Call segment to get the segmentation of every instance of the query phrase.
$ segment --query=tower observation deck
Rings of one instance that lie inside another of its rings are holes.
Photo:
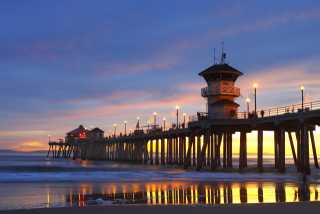
[[[236,87],[235,83],[239,76],[244,75],[240,71],[236,69],[225,63],[213,65],[199,73],[207,82],[207,87],[201,89],[201,95],[207,99],[208,119],[223,119],[234,118],[236,117],[239,105],[235,102],[235,98],[240,97],[240,88]]]

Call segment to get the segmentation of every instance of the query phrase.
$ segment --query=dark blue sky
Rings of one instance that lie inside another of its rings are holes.
[[[320,1],[315,1],[221,1],[189,1],[185,0],[139,1],[101,1],[68,0],[64,1],[32,0],[25,1],[9,0],[1,2],[0,9],[0,119],[0,148],[26,149],[31,148],[43,148],[49,134],[56,138],[63,137],[64,133],[81,123],[88,127],[99,126],[109,132],[112,128],[112,124],[128,120],[132,127],[138,114],[145,122],[155,110],[159,113],[160,117],[173,118],[174,105],[178,104],[182,106],[182,111],[190,115],[205,109],[205,102],[200,96],[200,89],[205,83],[198,75],[200,71],[213,63],[213,47],[220,49],[220,45],[223,40],[228,55],[227,61],[245,74],[238,83],[242,90],[242,97],[238,100],[242,110],[244,97],[250,96],[252,82],[259,81],[259,108],[299,102],[299,85],[304,84],[306,88],[307,99],[319,99],[320,19]]]

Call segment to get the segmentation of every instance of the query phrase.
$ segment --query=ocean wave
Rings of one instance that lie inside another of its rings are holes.
[[[22,172],[17,173],[11,172],[0,172],[0,182],[81,182],[85,181],[96,182],[107,182],[150,181],[225,181],[294,181],[298,181],[299,177],[292,174],[287,174],[265,173],[261,174],[257,173],[229,173],[197,172],[181,172],[163,171],[159,172],[151,171],[141,171],[134,172],[132,171],[103,171],[69,172],[44,172],[40,173]]]

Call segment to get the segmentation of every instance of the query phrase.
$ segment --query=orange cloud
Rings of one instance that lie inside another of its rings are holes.
[[[48,135],[48,131],[42,130],[15,130],[13,131],[0,131],[0,137],[22,137],[39,136],[46,136]]]
[[[17,151],[27,152],[34,151],[47,150],[48,148],[47,142],[33,141],[25,141],[27,142],[18,143],[12,148]]]
[[[100,106],[88,109],[83,109],[76,111],[68,112],[63,116],[72,119],[86,117],[110,116],[119,114],[120,115],[126,114],[128,111],[131,115],[133,110],[138,112],[147,111],[145,110],[152,112],[158,109],[169,109],[173,107],[178,104],[183,106],[198,105],[203,102],[199,94],[191,93],[184,94],[177,96],[172,96],[172,97],[152,100],[140,101],[141,100],[135,101],[131,101],[126,103],[114,104],[104,106]]]

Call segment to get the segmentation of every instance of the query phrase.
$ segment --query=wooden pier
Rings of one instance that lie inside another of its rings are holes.
[[[155,124],[154,128],[146,130],[138,128],[131,134],[101,138],[101,130],[97,129],[100,137],[92,139],[90,133],[95,131],[88,131],[81,126],[67,135],[65,143],[50,142],[48,154],[55,158],[69,158],[94,159],[114,161],[125,161],[146,164],[167,166],[172,165],[199,170],[205,169],[214,171],[222,169],[232,169],[237,168],[241,170],[248,168],[247,134],[256,131],[257,135],[257,147],[256,166],[259,171],[264,171],[264,167],[263,136],[265,131],[272,131],[274,135],[274,157],[275,163],[273,168],[280,172],[285,172],[286,168],[286,136],[287,134],[295,166],[298,171],[304,174],[310,174],[309,146],[311,148],[314,166],[319,169],[314,133],[315,127],[320,124],[320,101],[305,103],[302,96],[302,104],[285,106],[257,111],[255,102],[255,111],[242,113],[237,110],[239,106],[234,99],[240,96],[240,89],[235,86],[235,82],[242,73],[236,69],[222,62],[221,64],[215,64],[198,74],[207,80],[208,87],[201,89],[201,95],[207,99],[208,113],[200,113],[190,118],[189,124],[181,126],[177,125],[169,130],[159,129]],[[233,154],[233,145],[236,143],[233,138],[234,133],[240,133],[238,166],[235,166]]]
[[[248,167],[247,160],[247,134],[253,131],[257,131],[257,168],[262,172],[264,168],[263,161],[263,135],[264,131],[273,131],[274,135],[274,157],[275,163],[274,168],[281,172],[285,172],[286,167],[285,158],[285,134],[289,135],[289,141],[293,157],[294,163],[298,171],[306,174],[310,174],[309,146],[312,147],[314,166],[319,169],[316,150],[314,134],[315,126],[320,124],[320,110],[295,113],[288,113],[282,115],[251,119],[203,120],[196,121],[189,123],[189,128],[172,130],[160,132],[153,132],[136,135],[110,138],[106,140],[106,159],[116,161],[129,161],[147,164],[158,165],[179,165],[184,168],[207,169],[213,170],[237,168],[244,169]],[[235,132],[240,132],[240,137],[239,166],[234,166],[232,146],[234,144],[232,136]],[[296,147],[293,138],[296,138]]]
[[[285,158],[285,144],[289,142],[295,166],[298,171],[306,174],[310,174],[309,146],[311,148],[314,166],[319,168],[315,144],[314,130],[316,125],[320,125],[320,109],[298,112],[286,113],[278,115],[246,119],[230,119],[206,120],[202,114],[197,120],[188,123],[188,128],[179,128],[163,131],[155,130],[143,131],[141,130],[126,136],[109,137],[99,142],[75,142],[71,143],[57,142],[50,142],[49,147],[48,156],[55,158],[64,158],[98,160],[125,161],[146,164],[167,166],[172,165],[199,170],[203,169],[215,171],[221,169],[232,169],[237,168],[241,170],[248,167],[247,160],[247,134],[253,131],[257,131],[257,149],[256,166],[259,171],[264,171],[263,138],[264,131],[273,131],[274,135],[274,157],[275,163],[274,168],[280,172],[285,172],[286,167]],[[238,166],[235,166],[233,162],[234,158],[232,148],[235,143],[232,136],[237,132],[240,133],[240,146]],[[314,107],[318,107],[318,102],[311,103]],[[285,133],[290,141],[286,142]]]

